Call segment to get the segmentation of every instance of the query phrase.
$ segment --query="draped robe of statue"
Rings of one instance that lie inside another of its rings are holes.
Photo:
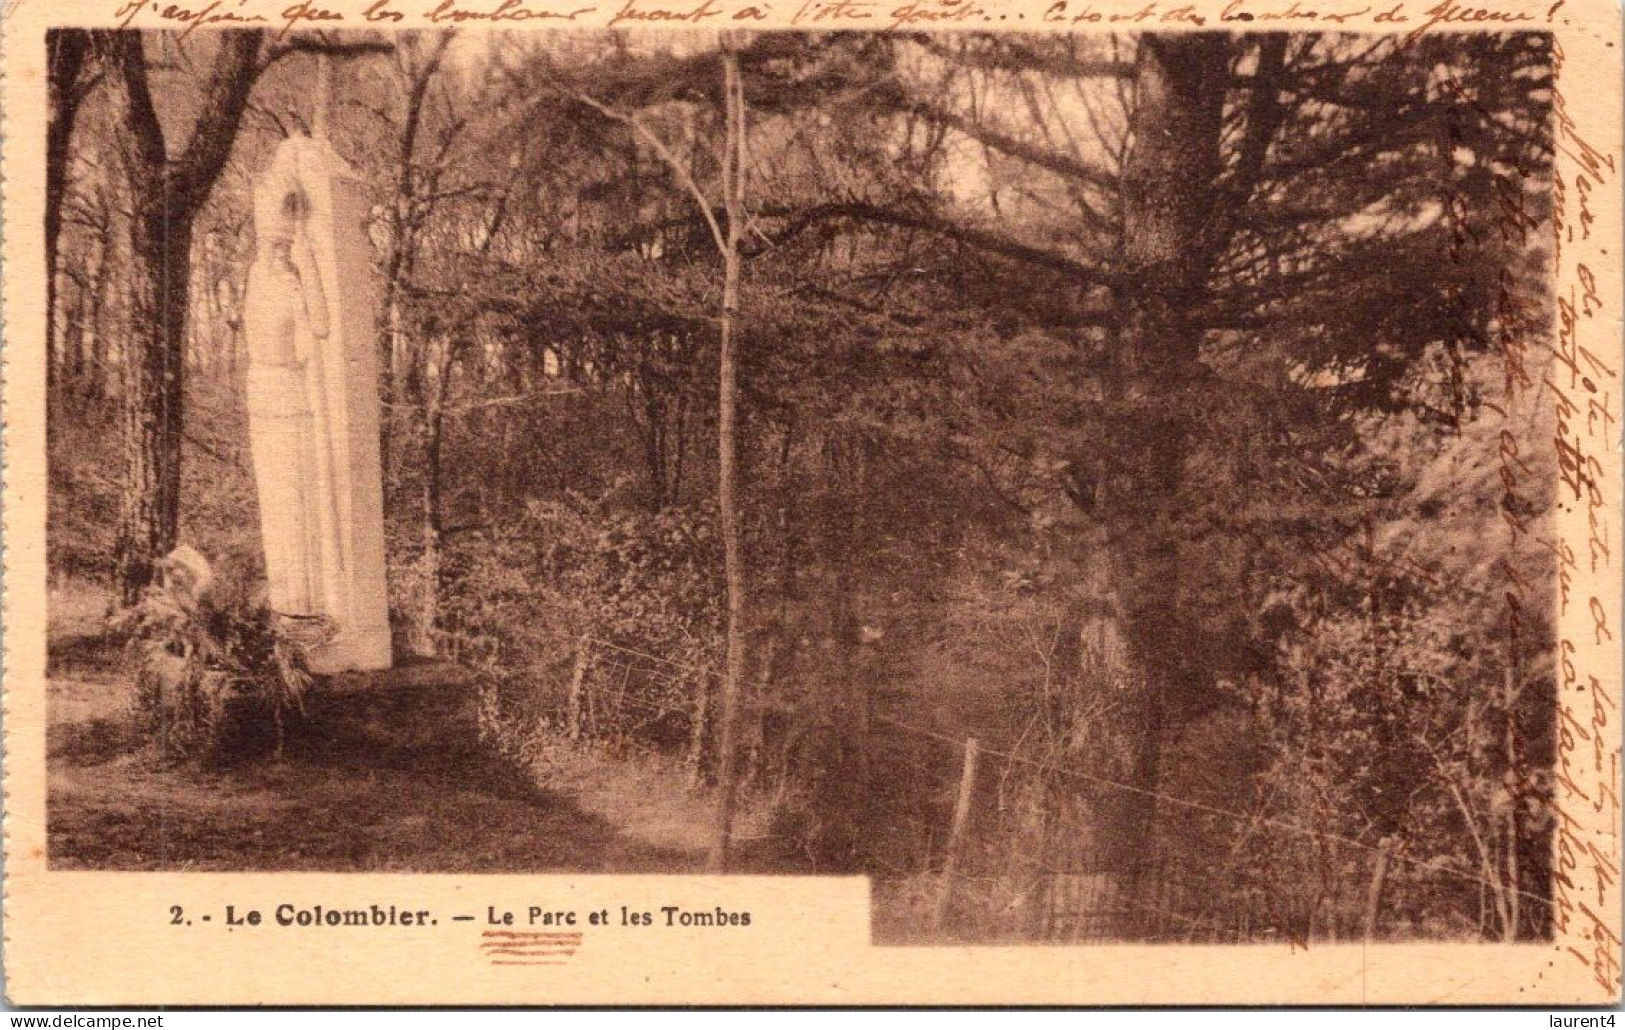
[[[296,136],[282,142],[254,195],[256,249],[245,296],[245,327],[249,353],[247,393],[251,442],[271,609],[290,619],[322,626],[321,641],[306,654],[311,670],[320,673],[388,668],[391,658],[384,562],[375,333],[378,300],[365,221],[368,208],[361,185],[324,140]]]

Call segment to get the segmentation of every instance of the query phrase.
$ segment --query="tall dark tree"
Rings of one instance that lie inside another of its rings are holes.
[[[1461,369],[1488,344],[1489,286],[1517,255],[1493,242],[1493,198],[1523,194],[1543,181],[1548,41],[1537,35],[1418,42],[1332,36],[1144,34],[1122,45],[1004,37],[909,41],[942,62],[938,89],[899,79],[868,93],[880,107],[970,139],[988,154],[992,178],[1033,183],[1037,200],[1021,212],[994,198],[995,218],[975,218],[937,201],[885,207],[843,200],[785,213],[792,232],[824,219],[884,232],[905,225],[985,256],[991,276],[1019,275],[1023,289],[966,290],[1007,320],[1071,334],[1082,391],[1069,442],[1051,437],[1065,471],[1053,482],[1105,536],[1108,597],[1145,684],[1130,706],[1127,775],[1134,790],[1109,820],[1120,874],[1133,893],[1154,831],[1163,746],[1170,731],[1220,703],[1218,681],[1260,671],[1273,642],[1240,620],[1210,617],[1227,590],[1260,589],[1247,568],[1284,569],[1340,539],[1372,485],[1336,471],[1354,443],[1349,420],[1360,412],[1408,409],[1459,420],[1470,400]],[[1045,106],[1039,84],[1085,80],[1117,88],[1121,125],[1090,106]],[[965,76],[975,74],[1013,103],[977,103]],[[1451,355],[1441,383],[1419,373],[1438,350]],[[1236,561],[1227,540],[1280,552]],[[1259,506],[1243,498],[1274,490],[1275,504]],[[1031,290],[1032,275],[1051,277],[1053,289]],[[1317,506],[1324,518],[1302,519],[1299,503]]]
[[[1177,500],[1189,437],[1191,398],[1206,385],[1200,358],[1203,335],[1198,316],[1220,240],[1210,227],[1220,211],[1221,138],[1226,82],[1232,59],[1232,40],[1222,35],[1143,36],[1136,57],[1127,155],[1122,169],[1120,262],[1112,291],[1115,379],[1119,426],[1133,428],[1116,439],[1123,446],[1114,457],[1135,473],[1095,502],[1111,516],[1113,590],[1148,685],[1131,720],[1134,752],[1133,783],[1148,792],[1124,807],[1116,865],[1127,875],[1129,897],[1138,897],[1138,881],[1152,824],[1169,688],[1192,673],[1189,655],[1176,643],[1186,597]]]
[[[47,34],[49,111],[46,146],[46,173],[45,214],[47,302],[46,306],[47,374],[49,382],[56,371],[48,351],[56,345],[58,280],[57,257],[62,224],[62,210],[67,188],[69,152],[73,129],[78,110],[95,83],[90,32],[78,29],[56,29]]]
[[[105,32],[99,36],[100,51],[112,77],[117,105],[118,150],[128,176],[134,208],[128,221],[130,265],[127,271],[132,335],[123,372],[124,491],[119,518],[116,576],[122,600],[132,602],[150,578],[153,562],[175,546],[179,516],[186,337],[194,221],[226,163],[260,66],[263,31],[223,32],[203,87],[198,116],[184,145],[171,148],[154,104],[142,34],[132,31]]]

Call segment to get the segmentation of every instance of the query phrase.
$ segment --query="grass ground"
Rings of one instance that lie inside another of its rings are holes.
[[[160,765],[129,736],[127,710],[131,678],[121,655],[99,635],[105,599],[80,583],[53,592],[48,714],[49,860],[53,868],[446,872],[690,872],[701,868],[709,808],[657,756],[625,762],[579,752],[567,762],[554,751],[545,767],[519,770],[494,758],[477,740],[471,684],[464,673],[447,663],[411,662],[381,675],[338,679],[310,699],[311,720],[291,737],[282,757],[207,769]]]

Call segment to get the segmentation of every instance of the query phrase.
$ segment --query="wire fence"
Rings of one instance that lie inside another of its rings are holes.
[[[891,714],[868,717],[861,745],[840,752],[839,763],[862,751],[863,772],[843,779],[824,774],[813,790],[863,792],[867,797],[836,799],[861,841],[853,850],[858,866],[876,877],[876,939],[1073,943],[1122,940],[1196,943],[1354,940],[1435,935],[1495,936],[1496,907],[1516,895],[1526,926],[1538,926],[1550,900],[1496,869],[1412,851],[1374,830],[1356,831],[1335,812],[1300,820],[1310,809],[1273,803],[1247,783],[1213,784],[1189,792],[1172,776],[1140,784],[1063,731],[1008,733],[995,747]],[[666,658],[641,645],[581,634],[579,667],[591,671],[567,717],[561,683],[551,695],[551,723],[591,736],[628,733],[701,752],[707,691],[715,688],[716,669]],[[750,768],[770,750],[767,740],[752,739]],[[1100,716],[1098,741],[1113,738],[1110,714]],[[783,757],[773,768],[781,778],[796,775]],[[1079,713],[1070,709],[1061,722],[1075,725]],[[831,721],[838,735],[854,724]],[[766,700],[747,695],[747,710]]]
[[[900,829],[915,842],[913,866],[885,863],[878,877],[876,931],[880,941],[944,940],[1076,943],[1123,940],[1204,943],[1347,941],[1427,935],[1428,927],[1416,917],[1448,895],[1457,909],[1479,906],[1476,932],[1470,916],[1454,923],[1460,934],[1491,935],[1493,895],[1516,894],[1528,913],[1549,912],[1550,898],[1434,856],[1410,855],[1387,838],[1367,840],[1274,817],[1262,804],[1255,812],[1136,785],[1089,771],[1082,755],[1061,761],[990,747],[896,718],[881,717],[876,724],[892,735],[897,762],[937,782],[921,815],[905,816]],[[1146,805],[1138,834],[1127,806]]]
[[[1174,854],[1155,845],[1124,858],[1132,842],[1107,828],[1124,822],[1111,794],[1135,796],[1132,786],[888,717],[875,720],[892,739],[900,762],[919,776],[939,781],[924,816],[905,816],[904,829],[915,845],[913,869],[892,864],[877,875],[876,939],[901,943],[911,940],[1015,941],[1066,944],[1120,940],[1230,942],[1273,939],[1275,920],[1241,896],[1216,907],[1211,891],[1189,880]]]

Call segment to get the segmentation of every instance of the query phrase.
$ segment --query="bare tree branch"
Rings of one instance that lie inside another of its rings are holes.
[[[730,238],[724,232],[712,209],[711,204],[686,163],[679,160],[658,136],[633,114],[611,108],[592,97],[551,79],[550,84],[560,93],[590,108],[605,117],[628,125],[636,135],[650,146],[679,179],[692,196],[700,210],[719,252],[727,253]]]
[[[319,54],[331,56],[354,57],[373,55],[390,55],[396,52],[396,45],[383,39],[351,42],[337,42],[320,35],[310,36],[300,35],[291,37],[267,49],[260,67],[262,71],[283,59],[294,54]]]
[[[758,212],[761,216],[787,218],[790,223],[773,238],[780,245],[817,222],[841,220],[865,222],[926,231],[983,251],[1053,270],[1093,285],[1110,286],[1116,282],[1115,276],[1103,269],[1076,260],[1054,251],[1016,241],[993,232],[964,225],[938,215],[894,208],[859,201],[823,203],[805,208],[764,208]]]

